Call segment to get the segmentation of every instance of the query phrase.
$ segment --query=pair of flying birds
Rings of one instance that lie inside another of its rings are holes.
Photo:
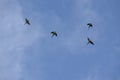
[[[25,19],[25,24],[23,25],[27,24],[30,25],[30,23],[28,19],[26,17]],[[57,33],[54,31],[51,32],[53,38],[53,36],[57,36]]]
[[[88,43],[86,44],[90,44],[89,43],[93,45],[94,45],[94,44],[90,38],[88,38]],[[57,36],[57,33],[54,31],[51,32],[53,38],[53,36]]]
[[[25,24],[23,25],[27,24],[30,25],[30,23],[28,19],[26,17],[25,19]],[[53,36],[57,36],[57,33],[54,31],[51,32],[53,38]]]
[[[94,44],[90,38],[86,39],[88,40],[88,43],[86,44],[90,44],[94,45]],[[51,33],[52,37],[57,36],[57,32],[53,31]],[[25,21],[25,25],[26,24],[30,25],[30,23],[28,19],[26,17]],[[92,28],[93,27],[92,23],[88,23],[87,26],[88,24],[88,29]]]
[[[93,45],[94,45],[93,41],[89,38],[86,39],[88,39],[88,43],[86,44],[90,44],[89,43]],[[88,29],[92,28],[93,27],[92,23],[88,23],[87,26],[88,24]]]

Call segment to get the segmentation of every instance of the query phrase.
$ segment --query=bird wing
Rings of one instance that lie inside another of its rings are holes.
[[[29,20],[27,23],[30,25],[30,24]]]
[[[54,34],[57,36],[57,33]]]
[[[89,42],[93,45],[95,44],[91,41]]]

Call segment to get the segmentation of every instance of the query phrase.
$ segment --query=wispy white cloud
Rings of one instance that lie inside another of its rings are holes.
[[[35,41],[41,36],[40,31],[39,33],[37,29],[30,30],[30,27],[26,25],[24,25],[24,20],[22,11],[22,7],[21,6],[17,0],[10,0],[12,1],[6,0],[0,0],[0,80],[20,80],[20,79],[22,76],[22,63],[24,60],[25,49],[27,49],[27,47],[32,45],[34,41]]]

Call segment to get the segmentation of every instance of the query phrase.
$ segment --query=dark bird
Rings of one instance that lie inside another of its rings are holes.
[[[88,24],[88,29],[93,27],[92,23],[88,23],[87,26]]]
[[[57,36],[57,33],[54,31],[51,32],[52,37],[55,36]]]
[[[93,45],[94,45],[94,44],[90,38],[88,38],[88,43],[86,44],[90,44],[89,43]]]
[[[24,26],[26,24],[30,25],[30,23],[28,19],[26,17],[25,22]]]

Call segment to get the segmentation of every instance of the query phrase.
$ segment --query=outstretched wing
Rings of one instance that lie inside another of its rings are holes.
[[[55,31],[54,35],[57,36],[57,33]]]
[[[89,42],[93,45],[95,44],[91,41]]]

